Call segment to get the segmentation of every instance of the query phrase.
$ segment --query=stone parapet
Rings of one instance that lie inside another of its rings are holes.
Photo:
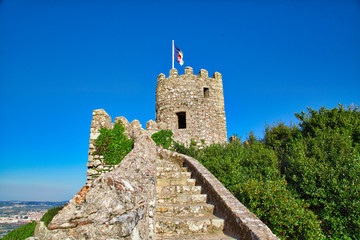
[[[90,136],[88,156],[88,161],[87,165],[88,169],[86,175],[87,173],[87,179],[86,184],[90,184],[103,173],[113,171],[118,165],[106,165],[104,161],[104,157],[100,155],[93,155],[96,152],[95,143],[96,140],[100,134],[100,129],[105,128],[112,129],[116,122],[121,122],[125,129],[125,135],[130,139],[134,139],[140,136],[144,131],[139,121],[135,120],[130,124],[125,117],[116,117],[114,123],[111,122],[111,118],[103,109],[93,110],[93,118],[91,123]]]
[[[104,109],[98,109],[93,111],[93,117],[91,122],[90,135],[89,145],[87,171],[87,183],[91,182],[94,179],[99,176],[102,171],[108,171],[112,170],[110,166],[104,166],[104,164],[101,156],[96,155],[96,156],[93,155],[95,151],[95,142],[100,134],[100,128],[106,128],[111,129],[113,126],[111,122],[111,117],[106,113]]]

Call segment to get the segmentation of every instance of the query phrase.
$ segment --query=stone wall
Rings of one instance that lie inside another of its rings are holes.
[[[159,130],[159,124],[151,120],[146,124],[147,130],[142,129],[140,122],[135,119],[131,124],[123,117],[117,117],[114,122],[121,121],[125,127],[128,137],[134,139],[134,149],[116,166],[109,168],[109,172],[98,171],[98,177],[94,178],[85,185],[54,218],[47,228],[41,223],[36,227],[35,236],[42,240],[66,239],[70,240],[81,239],[99,239],[150,240],[156,238],[154,217],[156,213],[156,159],[166,158],[180,165],[185,165],[196,180],[196,184],[202,186],[202,191],[208,195],[208,202],[215,206],[214,215],[225,219],[225,232],[237,239],[264,239],[279,240],[268,227],[244,206],[203,166],[196,160],[190,157],[163,149],[155,144],[150,136]],[[94,110],[92,125],[90,147],[98,136],[98,131],[102,126],[112,128],[111,119],[104,110]],[[89,154],[89,163],[102,160],[101,155],[97,158]],[[89,153],[94,149],[89,148]]]
[[[93,110],[93,117],[91,123],[89,144],[88,159],[87,168],[88,166],[87,175],[87,183],[89,183],[96,178],[103,172],[113,171],[113,166],[104,165],[103,156],[93,155],[95,151],[95,142],[97,138],[100,134],[100,129],[105,128],[112,129],[113,125],[111,122],[111,117],[103,109]]]
[[[42,224],[38,224],[35,234],[40,240],[51,240],[66,239],[70,240],[89,239],[100,239],[148,240],[155,239],[154,220],[156,197],[156,165],[157,149],[156,144],[152,141],[150,136],[145,133],[137,121],[133,125],[134,148],[120,163],[112,172],[104,172],[89,184],[84,186],[54,218],[47,228]]]
[[[93,155],[96,150],[95,147],[95,142],[100,134],[100,129],[105,128],[112,129],[115,123],[116,123],[120,121],[125,129],[125,135],[127,135],[129,139],[134,139],[136,136],[141,134],[143,130],[141,125],[139,121],[135,120],[130,124],[125,117],[116,117],[114,123],[111,122],[111,117],[102,109],[98,109],[93,111],[93,116],[91,124],[90,132],[90,136],[88,156],[88,160],[87,167],[88,167],[87,174],[87,180],[86,184],[89,184],[103,173],[112,171],[118,166],[107,165],[104,163],[103,156],[99,155]]]
[[[158,129],[171,129],[174,133],[174,139],[187,145],[190,143],[190,139],[195,139],[198,143],[203,142],[206,146],[215,143],[220,143],[227,142],[226,121],[224,106],[224,97],[223,92],[222,77],[220,73],[214,73],[212,78],[208,76],[208,72],[202,68],[198,75],[194,75],[192,67],[185,67],[185,75],[178,75],[177,69],[171,69],[169,77],[166,79],[164,74],[160,74],[157,79],[156,100],[156,121]],[[179,118],[185,118],[179,122]]]

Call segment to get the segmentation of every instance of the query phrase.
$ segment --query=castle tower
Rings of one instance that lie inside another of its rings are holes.
[[[194,75],[192,67],[185,67],[185,75],[178,75],[177,69],[171,69],[168,79],[163,73],[159,75],[157,80],[156,99],[156,121],[159,129],[169,129],[173,130],[175,140],[187,144],[193,139],[199,143],[204,143],[207,145],[214,143],[222,143],[227,141],[226,122],[224,106],[224,101],[222,79],[221,73],[215,72],[212,78],[208,76],[208,72],[202,68],[198,75]]]

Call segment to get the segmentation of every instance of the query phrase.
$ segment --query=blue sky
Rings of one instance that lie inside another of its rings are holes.
[[[228,135],[237,134],[244,139],[251,130],[259,137],[263,137],[265,123],[271,124],[280,120],[288,124],[296,121],[294,113],[306,110],[307,105],[315,110],[321,107],[334,108],[339,103],[360,105],[360,0],[294,0],[184,1],[159,0],[151,1],[90,1],[0,0],[0,129],[0,200],[68,200],[85,184],[87,156],[92,110],[103,108],[114,118],[123,115],[130,121],[138,118],[144,127],[149,119],[155,120],[155,93],[157,76],[163,72],[167,77],[171,66],[171,39],[183,51],[185,64],[175,66],[183,75],[185,66],[191,66],[197,74],[201,68],[208,70],[210,75],[216,71],[222,73],[223,79]]]

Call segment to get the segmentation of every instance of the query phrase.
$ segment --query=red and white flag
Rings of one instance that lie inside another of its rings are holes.
[[[174,59],[175,57],[181,66],[184,64],[183,58],[183,54],[181,50],[177,47],[174,45],[174,51],[173,55],[174,53]]]

